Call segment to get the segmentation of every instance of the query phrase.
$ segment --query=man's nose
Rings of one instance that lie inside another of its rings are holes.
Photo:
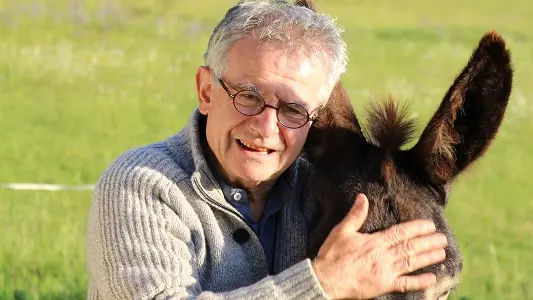
[[[277,110],[269,106],[267,106],[261,113],[257,115],[252,117],[251,127],[262,135],[262,137],[269,137],[277,135],[279,132],[279,125],[277,117]]]

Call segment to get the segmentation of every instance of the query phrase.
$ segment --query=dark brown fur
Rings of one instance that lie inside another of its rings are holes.
[[[357,193],[365,193],[369,200],[369,214],[360,231],[369,233],[384,229],[398,223],[416,219],[428,219],[434,222],[438,230],[447,236],[446,261],[413,273],[432,272],[437,276],[438,284],[432,291],[389,294],[376,299],[383,300],[443,299],[457,284],[462,265],[462,261],[457,243],[444,215],[444,209],[447,203],[449,186],[456,176],[483,155],[495,136],[502,121],[511,91],[513,75],[510,56],[502,37],[493,31],[483,36],[466,66],[452,84],[435,113],[424,130],[417,144],[410,151],[401,149],[412,137],[415,128],[413,120],[408,120],[406,108],[399,109],[392,100],[371,107],[365,133],[365,138],[346,92],[341,83],[336,85],[328,103],[320,112],[309,133],[304,152],[316,169],[314,192],[319,208],[319,216],[311,238],[309,256],[314,257],[331,229],[342,220],[350,208]],[[302,0],[296,4],[315,10],[314,2]]]
[[[306,7],[314,11],[316,11],[316,9],[314,1],[304,0],[299,0],[295,2],[295,5]]]
[[[440,284],[431,296],[421,292],[389,295],[383,296],[378,299],[436,299],[455,286],[462,267],[462,262],[457,243],[444,215],[449,185],[455,177],[483,154],[495,136],[503,118],[511,91],[513,74],[509,53],[501,36],[492,31],[482,38],[466,66],[452,84],[435,113],[424,130],[419,141],[413,148],[406,150],[400,149],[413,135],[414,123],[407,119],[407,110],[398,108],[391,100],[381,105],[374,105],[363,133],[343,86],[339,83],[335,88],[329,102],[320,112],[309,133],[305,148],[306,155],[316,168],[314,191],[321,212],[311,237],[310,256],[315,256],[320,246],[333,227],[342,220],[350,208],[357,193],[365,193],[369,199],[369,214],[360,231],[369,233],[384,229],[398,223],[416,219],[428,219],[434,221],[438,230],[448,236],[447,258],[443,263],[426,268],[419,272],[434,272]]]
[[[497,132],[502,120],[512,86],[512,71],[510,65],[510,57],[503,38],[494,31],[484,36],[471,58],[469,63],[447,92],[440,106],[421,136],[421,142],[413,150],[418,155],[428,156],[425,164],[428,172],[432,174],[434,181],[443,183],[450,180],[485,152]]]

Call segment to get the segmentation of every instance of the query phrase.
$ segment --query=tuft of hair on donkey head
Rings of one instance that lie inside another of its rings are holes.
[[[365,193],[369,200],[368,216],[360,231],[370,233],[387,228],[395,224],[416,219],[428,219],[434,222],[438,231],[447,236],[446,258],[442,263],[428,267],[413,273],[432,272],[437,276],[437,285],[429,291],[386,295],[376,299],[445,299],[458,283],[462,262],[458,246],[444,213],[448,198],[448,188],[456,177],[484,154],[495,136],[502,121],[511,91],[513,75],[510,56],[503,38],[494,31],[483,36],[468,63],[452,84],[438,108],[423,131],[419,140],[411,149],[401,149],[412,137],[415,128],[413,122],[407,119],[407,110],[398,107],[392,100],[372,105],[364,132],[359,124],[346,92],[339,82],[335,88],[328,103],[320,112],[310,131],[303,153],[317,170],[313,185],[319,211],[310,240],[310,256],[314,257],[332,228],[342,220],[353,204],[356,194]]]

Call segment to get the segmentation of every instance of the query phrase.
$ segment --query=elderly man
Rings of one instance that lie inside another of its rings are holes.
[[[433,274],[404,275],[414,270],[444,260],[444,243],[431,222],[417,221],[397,225],[385,231],[368,235],[357,233],[366,216],[368,201],[360,194],[352,210],[328,237],[315,260],[306,259],[306,246],[314,207],[310,192],[311,167],[300,155],[310,127],[320,107],[325,105],[332,90],[346,66],[346,48],[340,30],[330,18],[303,7],[280,1],[248,1],[231,8],[212,34],[205,56],[205,66],[199,67],[196,76],[198,106],[185,128],[167,140],[128,151],[111,164],[97,183],[88,224],[88,266],[90,275],[88,299],[180,299],[184,298],[219,299],[365,299],[391,292],[424,289],[436,282]],[[405,251],[407,241],[411,251]]]

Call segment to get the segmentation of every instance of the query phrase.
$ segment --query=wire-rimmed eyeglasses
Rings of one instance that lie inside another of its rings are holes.
[[[301,128],[309,121],[314,121],[316,117],[310,117],[309,113],[302,105],[295,103],[280,103],[278,107],[273,106],[266,103],[262,95],[255,91],[251,90],[241,90],[235,93],[231,93],[222,79],[217,78],[223,88],[232,99],[235,109],[242,114],[248,116],[254,116],[263,112],[266,107],[268,107],[276,110],[277,119],[282,125],[288,128],[295,129]]]

